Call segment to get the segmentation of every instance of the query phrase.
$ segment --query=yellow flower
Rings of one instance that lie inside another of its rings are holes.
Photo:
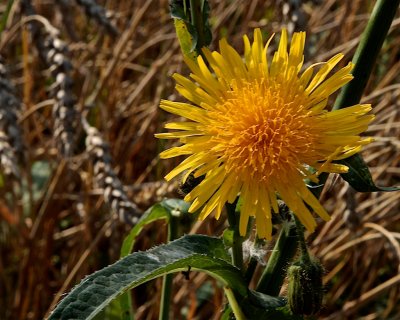
[[[373,119],[373,115],[366,115],[371,109],[370,105],[357,105],[328,113],[326,109],[328,97],[353,78],[350,72],[354,65],[350,64],[328,77],[331,71],[344,56],[339,53],[327,62],[313,65],[301,73],[305,40],[305,32],[300,32],[293,35],[289,50],[286,30],[282,31],[279,46],[270,63],[267,58],[267,49],[272,36],[264,47],[261,30],[255,29],[253,45],[244,35],[245,54],[244,59],[223,39],[219,42],[220,52],[203,51],[211,70],[200,55],[196,62],[185,59],[192,72],[189,79],[178,74],[173,76],[177,83],[176,90],[193,104],[162,100],[160,107],[169,112],[186,118],[190,121],[167,123],[165,128],[179,131],[157,134],[158,138],[168,139],[178,138],[183,145],[161,152],[161,158],[169,158],[183,155],[189,156],[165,177],[168,181],[185,171],[184,180],[193,172],[195,177],[205,175],[205,179],[185,197],[185,201],[193,201],[189,212],[194,212],[201,208],[200,220],[214,212],[217,220],[226,202],[233,203],[239,194],[242,199],[240,218],[240,234],[245,235],[249,217],[255,216],[258,237],[271,238],[271,214],[278,211],[277,197],[282,199],[309,231],[314,231],[316,223],[311,213],[310,208],[326,221],[330,218],[319,202],[307,188],[305,180],[318,181],[317,177],[321,172],[342,173],[347,172],[348,167],[331,162],[346,158],[360,151],[361,147],[372,140],[359,136]],[[320,66],[314,75],[315,65]]]

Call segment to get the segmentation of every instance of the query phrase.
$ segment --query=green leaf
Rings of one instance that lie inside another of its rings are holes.
[[[248,301],[253,305],[264,309],[267,311],[281,307],[287,304],[284,298],[280,297],[276,297],[268,295],[255,291],[251,290],[249,294],[247,299],[243,301]]]
[[[221,239],[199,235],[188,235],[179,239],[144,252],[136,252],[105,268],[87,277],[67,295],[50,315],[49,320],[70,319],[92,319],[106,306],[114,299],[128,290],[153,279],[174,272],[185,271],[189,269],[203,271],[222,282],[222,284],[231,288],[238,294],[244,298],[247,294],[247,288],[246,283],[240,271],[229,263],[230,257]]]
[[[130,254],[133,249],[136,238],[145,226],[157,220],[165,219],[168,223],[171,217],[188,213],[189,203],[178,199],[166,199],[148,209],[142,216],[136,225],[131,230],[127,237],[125,238],[121,248],[120,258],[122,258]],[[120,320],[127,320],[131,319],[132,305],[131,298],[128,291],[115,300],[113,304],[107,307],[109,313],[116,313],[120,314]]]
[[[128,313],[123,314],[121,308],[117,299],[115,299],[103,310],[99,313],[92,319],[97,320],[133,320],[134,316]]]
[[[136,225],[133,227],[128,235],[124,240],[121,249],[120,257],[122,258],[130,254],[134,246],[136,238],[142,230],[146,225],[158,220],[163,219],[169,221],[170,215],[167,209],[160,204],[156,204],[147,210],[142,216]]]
[[[171,1],[170,2],[170,13],[172,18],[177,19],[185,20],[185,21],[189,22],[189,19],[187,15],[187,11],[185,5],[185,0],[181,1],[177,0],[173,0]]]
[[[242,300],[240,304],[242,309],[246,316],[246,319],[250,320],[267,319],[287,319],[283,311],[277,311],[277,309],[286,306],[286,301],[284,298],[271,296],[258,292],[251,290],[246,298]]]
[[[360,155],[356,154],[346,159],[338,161],[337,162],[346,166],[349,167],[349,171],[347,173],[341,174],[342,178],[350,184],[356,191],[361,192],[370,192],[385,191],[387,192],[392,191],[396,191],[400,190],[400,187],[380,187],[375,185],[368,167]]]
[[[234,242],[234,235],[235,231],[231,228],[233,227],[229,227],[225,229],[223,233],[222,238],[224,242],[224,244],[228,247],[232,247]]]
[[[193,30],[190,30],[193,32],[189,32],[190,24],[181,19],[174,19],[174,23],[176,32],[180,45],[183,55],[195,61],[197,56],[197,52],[193,50],[196,46],[197,38],[197,34],[194,34]]]
[[[170,10],[171,16],[174,20],[175,28],[183,54],[193,60],[201,53],[201,48],[209,46],[212,39],[212,35],[208,18],[210,10],[210,8],[207,0],[196,1],[186,0],[170,0]],[[194,7],[190,7],[192,3]]]
[[[125,238],[121,248],[120,258],[124,257],[131,253],[137,236],[147,224],[149,224],[157,220],[165,219],[168,223],[171,215],[175,215],[174,216],[188,213],[189,203],[182,200],[176,199],[166,199],[148,209],[142,216],[138,222],[131,230],[127,237]]]
[[[172,199],[166,199],[159,203],[169,211],[172,216],[179,217],[183,215],[185,215],[189,213],[189,209],[191,204],[185,201],[184,200],[171,198]]]
[[[247,297],[241,300],[239,304],[241,309],[244,313],[247,320],[271,319],[276,320],[301,320],[304,318],[301,316],[293,315],[287,305],[286,299],[282,297],[277,297],[271,296],[254,291],[250,290]],[[221,320],[228,320],[235,319],[232,310],[229,305],[225,305],[225,308],[221,317]]]

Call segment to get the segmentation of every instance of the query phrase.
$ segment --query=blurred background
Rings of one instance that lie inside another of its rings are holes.
[[[4,1],[0,1],[0,193],[0,319],[43,319],[63,296],[85,276],[118,260],[122,241],[141,212],[166,197],[182,197],[177,190],[179,182],[165,183],[162,178],[179,160],[159,160],[158,153],[171,143],[154,139],[154,133],[163,131],[163,125],[170,117],[158,107],[160,99],[181,100],[174,88],[173,73],[189,74],[184,64],[169,11],[169,0],[85,0]],[[308,238],[313,254],[321,260],[326,270],[324,308],[315,319],[400,319],[400,193],[356,194],[339,176],[331,175],[320,200],[333,218],[327,223],[320,223],[318,230]],[[210,0],[210,23],[213,35],[212,49],[216,49],[219,38],[224,37],[241,53],[243,49],[242,34],[251,36],[255,27],[261,28],[265,37],[286,27],[291,31],[307,31],[305,59],[308,64],[327,60],[339,51],[345,54],[341,67],[351,59],[375,2],[367,0],[286,1],[254,0]],[[375,138],[375,142],[367,146],[362,153],[377,184],[383,186],[400,185],[400,21],[398,14],[380,54],[362,101],[371,104],[376,118],[366,134]],[[179,273],[174,280],[173,307],[174,319],[219,319],[225,300],[220,285],[204,274],[191,272],[189,281]],[[133,290],[137,319],[158,319],[161,278]],[[158,222],[145,228],[135,245],[135,250],[145,250],[166,240],[167,229],[164,223]],[[220,235],[226,225],[223,217],[218,221],[193,222],[186,232]]]

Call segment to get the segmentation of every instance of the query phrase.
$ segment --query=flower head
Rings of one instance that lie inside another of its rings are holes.
[[[267,49],[272,36],[264,47],[260,29],[255,29],[253,43],[244,35],[245,52],[244,59],[223,39],[219,43],[220,53],[202,49],[210,68],[200,55],[196,61],[185,60],[192,72],[189,79],[178,74],[173,75],[177,83],[176,88],[191,104],[162,100],[160,107],[169,112],[186,118],[190,121],[168,123],[165,127],[177,131],[155,135],[164,139],[178,138],[183,145],[161,152],[161,158],[169,158],[183,155],[189,156],[166,176],[167,181],[184,172],[184,181],[191,172],[197,177],[205,174],[205,179],[185,197],[185,201],[193,201],[189,212],[194,212],[201,208],[200,220],[214,212],[217,220],[226,202],[232,203],[240,194],[242,201],[240,220],[240,234],[245,235],[249,217],[255,216],[258,237],[271,238],[271,214],[278,211],[277,197],[282,199],[310,232],[315,229],[316,223],[311,213],[310,208],[322,218],[328,221],[329,215],[305,185],[305,178],[315,182],[320,172],[345,173],[349,168],[331,161],[347,158],[356,153],[372,139],[359,137],[373,119],[373,115],[366,115],[372,108],[368,105],[357,105],[340,110],[328,112],[326,108],[329,96],[352,79],[350,72],[354,65],[350,64],[328,77],[331,71],[344,56],[340,53],[324,63],[314,72],[316,65],[311,66],[301,73],[305,40],[305,32],[293,34],[289,50],[286,30],[282,31],[278,50],[274,53],[271,63],[267,58]]]

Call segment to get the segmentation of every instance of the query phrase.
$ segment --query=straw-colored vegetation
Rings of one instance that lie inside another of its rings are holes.
[[[159,161],[158,154],[167,146],[153,137],[170,117],[158,108],[160,98],[178,101],[171,73],[187,73],[171,19],[167,0],[58,1],[54,0],[20,1],[1,1],[0,83],[0,319],[41,319],[49,313],[66,292],[87,275],[117,260],[122,240],[141,212],[164,197],[179,197],[176,182],[167,184],[162,178],[178,161]],[[320,258],[325,268],[326,297],[318,319],[398,319],[400,315],[400,198],[398,193],[357,194],[337,176],[331,174],[321,201],[333,219],[319,226],[308,238],[314,255]],[[242,51],[242,35],[258,27],[267,33],[279,32],[284,25],[290,30],[307,30],[306,61],[325,61],[335,53],[342,52],[346,55],[342,65],[351,59],[375,1],[359,0],[301,1],[225,0],[210,0],[213,49],[220,37],[225,36],[234,47]],[[362,153],[378,186],[400,185],[400,61],[400,17],[393,24],[362,101],[371,104],[376,118],[366,133],[376,139]],[[202,274],[191,272],[189,281],[185,275],[175,276],[172,309],[177,319],[219,319],[224,300],[223,291],[215,281]],[[161,281],[157,280],[133,290],[137,319],[157,319]],[[166,240],[166,225],[156,223],[142,232],[135,246],[135,250],[144,250]],[[189,232],[220,235],[225,220],[195,222]],[[20,132],[23,144],[18,142]],[[103,7],[90,7],[96,3]]]

